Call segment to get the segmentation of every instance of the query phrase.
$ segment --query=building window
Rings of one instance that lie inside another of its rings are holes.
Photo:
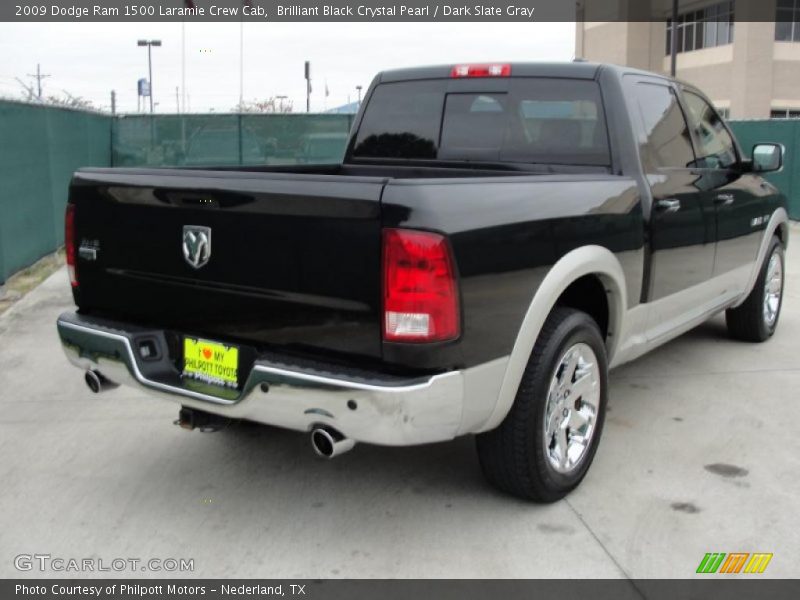
[[[777,0],[775,30],[775,41],[800,42],[800,0]]]
[[[800,119],[800,109],[772,109],[770,115],[770,119]]]
[[[734,2],[726,1],[698,10],[680,14],[677,23],[677,53],[686,52],[699,49],[729,44],[733,42],[734,26]],[[671,55],[671,45],[673,24],[672,19],[667,19],[666,54]],[[792,2],[800,2],[800,0],[788,0]]]

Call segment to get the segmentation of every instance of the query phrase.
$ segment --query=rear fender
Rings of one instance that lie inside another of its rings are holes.
[[[591,244],[571,251],[559,260],[551,269],[539,287],[526,313],[509,358],[494,410],[478,431],[486,431],[496,428],[503,420],[513,404],[520,382],[536,341],[545,321],[561,295],[572,283],[581,277],[589,275],[597,276],[602,282],[606,290],[609,309],[609,323],[606,344],[610,363],[617,348],[623,324],[623,317],[627,302],[624,272],[619,261],[609,249]]]

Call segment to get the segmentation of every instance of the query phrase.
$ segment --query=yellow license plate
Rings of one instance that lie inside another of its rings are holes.
[[[237,388],[238,384],[238,348],[207,340],[185,337],[184,342],[184,367],[183,372],[184,376],[221,386]]]

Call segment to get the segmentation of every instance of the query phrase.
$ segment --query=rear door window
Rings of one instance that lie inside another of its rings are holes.
[[[634,90],[647,140],[644,159],[651,168],[685,168],[692,167],[695,159],[689,128],[674,91],[666,85],[646,83],[636,83]]]

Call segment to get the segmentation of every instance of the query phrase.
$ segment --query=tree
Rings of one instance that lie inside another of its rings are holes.
[[[91,101],[79,96],[75,96],[66,90],[62,90],[62,95],[53,94],[43,95],[40,96],[34,86],[29,84],[18,78],[15,79],[23,89],[22,95],[25,101],[47,105],[58,106],[80,109],[86,109],[93,110],[95,109]]]
[[[63,91],[63,95],[59,96],[55,95],[50,95],[42,99],[42,103],[50,105],[57,106],[80,109],[94,109],[92,102],[89,100],[79,96],[74,96],[67,91]]]
[[[263,100],[246,101],[238,104],[233,108],[233,112],[246,113],[291,113],[293,109],[292,101],[282,97],[277,97],[273,96]]]

